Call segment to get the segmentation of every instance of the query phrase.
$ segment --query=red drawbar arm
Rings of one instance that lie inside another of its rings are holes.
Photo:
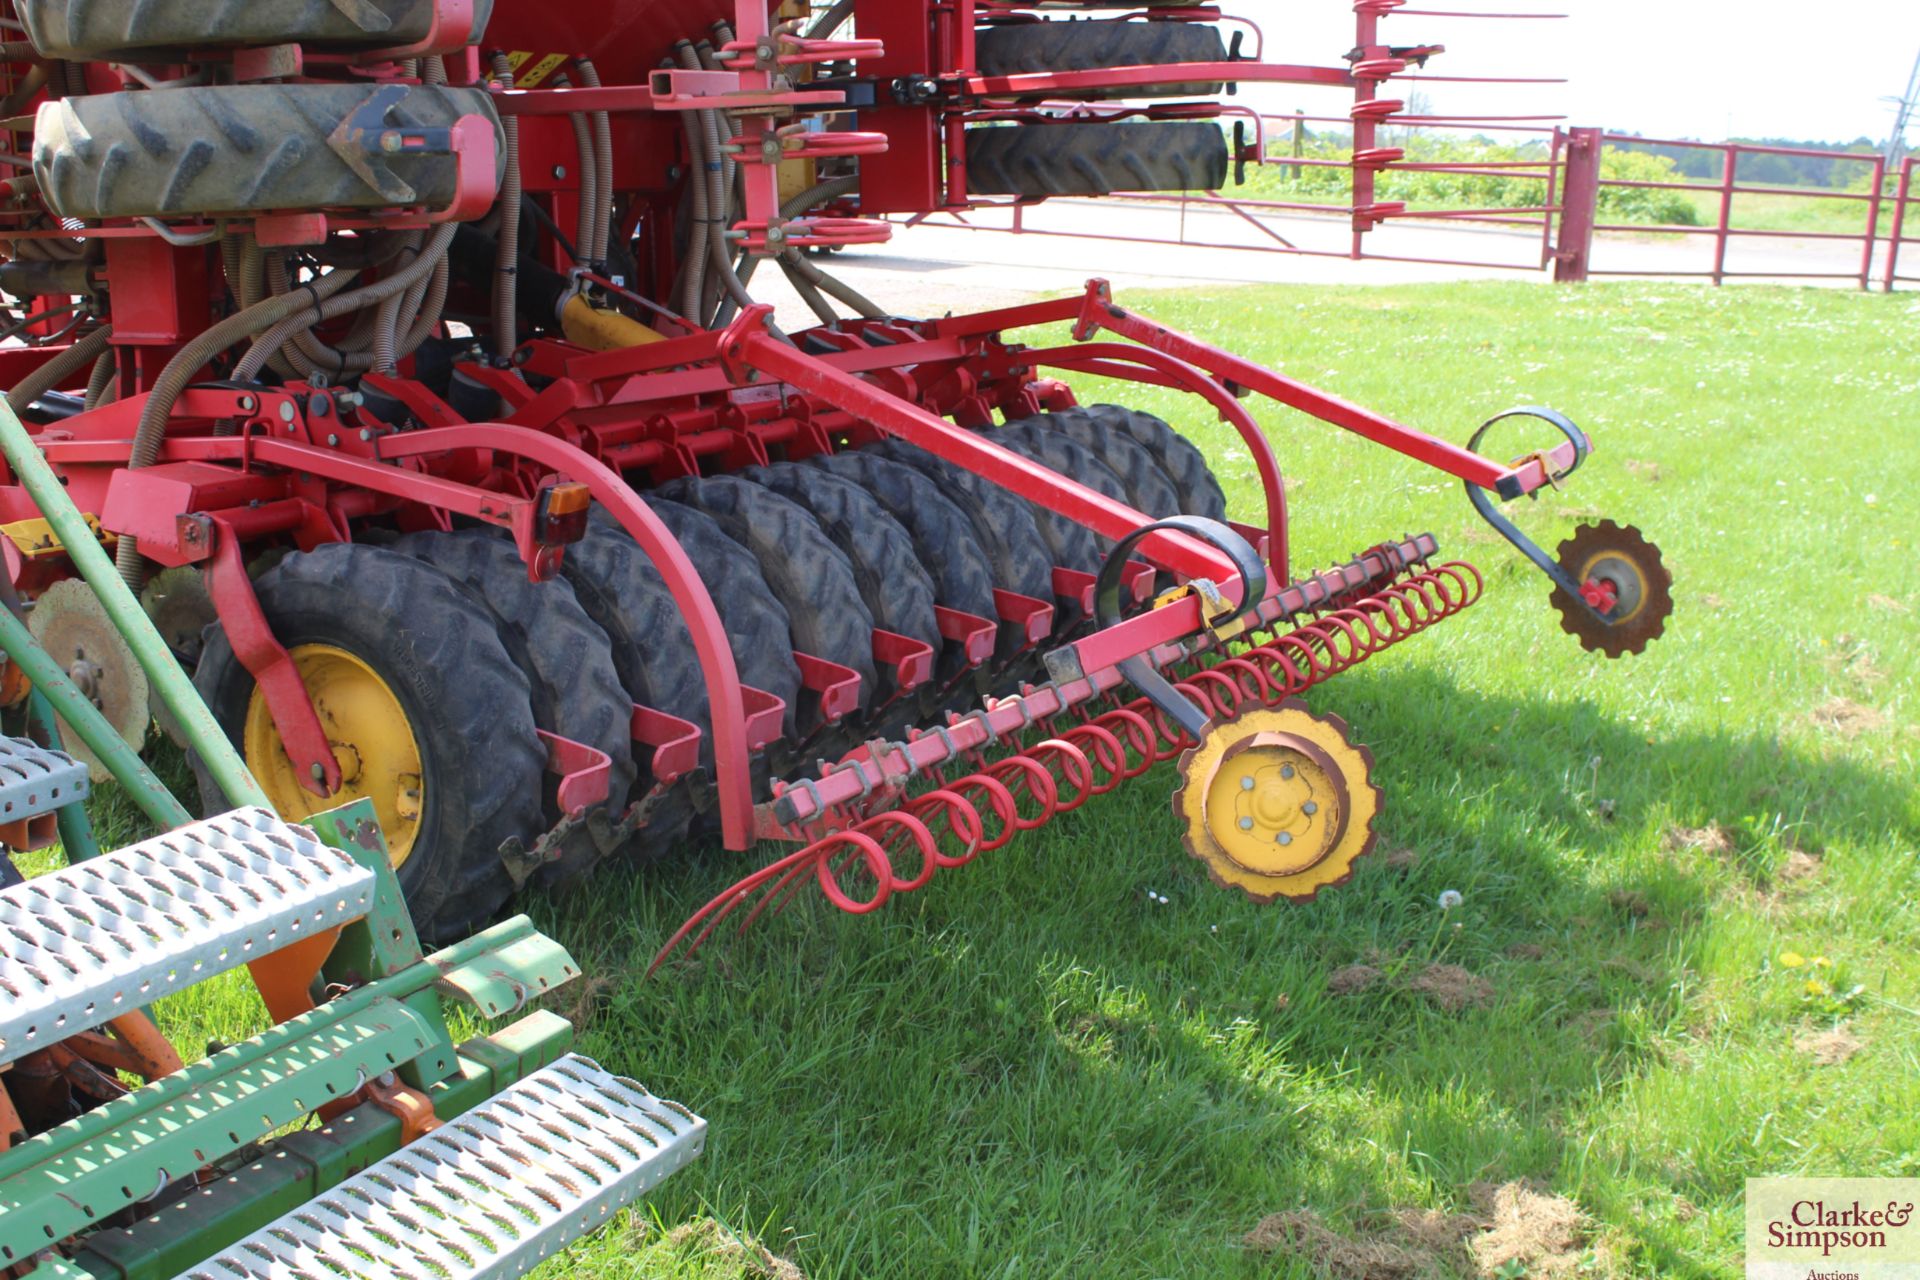
[[[1075,339],[1085,341],[1103,329],[1203,369],[1228,383],[1250,389],[1509,499],[1533,492],[1551,481],[1546,462],[1552,462],[1554,475],[1572,467],[1577,459],[1570,443],[1523,460],[1511,468],[1279,374],[1115,305],[1107,281],[1090,281],[1075,330]]]
[[[1148,516],[1010,451],[975,432],[952,423],[778,340],[765,329],[772,308],[756,307],[743,311],[723,341],[721,358],[737,381],[751,382],[763,374],[826,401],[901,438],[1084,525],[1107,538],[1119,541],[1153,520]],[[1203,542],[1179,533],[1155,534],[1140,549],[1157,562],[1186,577],[1212,579],[1232,598],[1237,598],[1238,576],[1231,561]]]

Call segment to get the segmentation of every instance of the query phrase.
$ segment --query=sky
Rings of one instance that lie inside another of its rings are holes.
[[[1450,51],[1428,65],[1432,75],[1565,77],[1567,85],[1419,84],[1439,114],[1565,114],[1571,123],[1658,136],[1719,140],[1730,136],[1849,141],[1861,136],[1883,139],[1893,124],[1893,106],[1881,100],[1903,94],[1920,47],[1920,0],[1515,0],[1410,0],[1409,9],[1569,14],[1564,21],[1492,21],[1396,14],[1382,22],[1383,40],[1396,45],[1440,43]],[[1353,46],[1352,0],[1266,0],[1226,8],[1255,17],[1268,32],[1267,61],[1329,65]],[[1264,110],[1344,115],[1337,92],[1281,86],[1242,94]]]

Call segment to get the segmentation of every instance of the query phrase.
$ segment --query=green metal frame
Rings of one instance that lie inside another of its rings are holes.
[[[519,916],[429,956],[423,954],[371,803],[364,799],[306,820],[324,843],[347,852],[376,875],[375,897],[367,915],[343,927],[315,985],[346,990],[318,1007],[0,1153],[0,1271],[31,1263],[30,1280],[157,1280],[178,1275],[401,1148],[404,1122],[376,1102],[362,1102],[321,1127],[284,1132],[330,1102],[356,1094],[368,1081],[398,1079],[426,1093],[440,1119],[452,1119],[564,1055],[572,1040],[572,1026],[552,1013],[537,1011],[494,1034],[453,1045],[441,997],[462,999],[489,1020],[504,1017],[580,974],[566,951]],[[272,807],[14,413],[0,399],[0,449],[225,794],[236,804]],[[53,742],[55,713],[77,733],[155,824],[171,830],[193,818],[68,678],[12,609],[0,606],[0,646],[33,682],[28,725]],[[83,808],[76,802],[58,810],[59,833],[71,861],[99,855]],[[130,1226],[98,1227],[99,1222],[149,1203],[167,1187],[189,1194]]]
[[[346,926],[323,968],[324,981],[355,984],[347,993],[0,1154],[0,1266],[15,1265],[255,1145],[303,1152],[300,1162],[233,1174],[246,1189],[218,1197],[199,1194],[184,1203],[192,1224],[181,1228],[179,1206],[159,1215],[165,1226],[107,1232],[103,1241],[135,1236],[164,1240],[169,1259],[189,1249],[209,1257],[297,1204],[301,1187],[324,1190],[389,1152],[398,1144],[398,1121],[376,1108],[350,1111],[315,1138],[299,1133],[269,1142],[270,1135],[304,1120],[315,1110],[391,1073],[434,1098],[439,1115],[466,1110],[564,1051],[572,1030],[561,1020],[538,1014],[500,1038],[455,1049],[444,1017],[441,995],[463,999],[489,1019],[504,1016],[580,974],[565,950],[518,916],[429,956],[423,956],[370,802],[362,799],[311,820],[320,840],[349,853],[377,876],[373,908]],[[95,1274],[156,1274],[107,1259]]]
[[[34,501],[83,579],[89,584],[180,727],[190,746],[197,752],[231,804],[272,806],[159,634],[23,424],[9,406],[0,401],[0,451]],[[56,696],[59,711],[78,732],[82,728],[63,700]],[[106,755],[83,730],[82,739],[106,762]],[[19,660],[13,637],[3,642],[8,654]],[[164,827],[187,819],[163,819],[150,813]],[[124,775],[114,767],[115,778],[139,777],[145,770]]]

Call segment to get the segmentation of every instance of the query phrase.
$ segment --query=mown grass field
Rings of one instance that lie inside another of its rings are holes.
[[[1549,548],[1588,515],[1639,523],[1666,551],[1679,609],[1644,657],[1606,664],[1561,633],[1543,581],[1478,525],[1456,483],[1267,404],[1257,408],[1290,478],[1300,564],[1325,563],[1401,530],[1429,529],[1488,575],[1481,606],[1315,691],[1374,751],[1387,801],[1379,848],[1349,885],[1304,908],[1259,907],[1213,887],[1177,844],[1168,767],[864,920],[809,900],[645,982],[641,971],[663,935],[751,861],[710,851],[531,909],[592,975],[558,1007],[581,1018],[580,1049],[701,1111],[713,1125],[708,1154],[636,1213],[548,1270],[563,1277],[1738,1276],[1743,1178],[1759,1173],[1920,1174],[1919,659],[1913,642],[1920,619],[1920,302],[1836,291],[1475,284],[1381,289],[1264,288],[1129,299],[1165,319],[1455,440],[1514,403],[1555,404],[1592,430],[1600,451],[1567,490],[1521,506],[1521,523]],[[1257,489],[1238,438],[1172,396],[1134,393],[1206,447],[1243,514]],[[166,1008],[167,1027],[186,1045],[237,1033],[253,1019],[244,988],[231,984]]]

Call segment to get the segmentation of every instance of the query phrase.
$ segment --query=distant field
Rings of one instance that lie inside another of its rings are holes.
[[[1519,1277],[1737,1277],[1743,1178],[1757,1173],[1920,1174],[1920,648],[1920,455],[1907,428],[1920,414],[1920,301],[1831,290],[1467,284],[1377,289],[1274,287],[1128,298],[1149,313],[1455,440],[1514,403],[1558,405],[1594,433],[1600,452],[1567,490],[1520,504],[1519,521],[1549,548],[1589,515],[1639,523],[1667,551],[1679,611],[1645,657],[1606,664],[1561,634],[1542,579],[1475,521],[1457,483],[1263,402],[1255,407],[1291,480],[1300,565],[1324,564],[1401,530],[1429,529],[1488,574],[1483,604],[1314,693],[1372,748],[1387,800],[1379,848],[1351,883],[1306,907],[1260,907],[1215,888],[1177,845],[1167,767],[865,919],[844,917],[813,896],[645,982],[645,960],[683,916],[762,858],[703,851],[532,908],[590,975],[557,1004],[582,1020],[581,1049],[710,1118],[711,1149],[651,1202],[541,1274],[576,1277]],[[1253,518],[1254,469],[1237,436],[1173,395],[1088,384],[1086,398],[1123,396],[1169,416],[1209,450],[1242,517]],[[257,1021],[249,991],[235,982],[163,1009],[167,1029],[189,1050]],[[103,823],[129,831],[123,797],[102,796]]]

